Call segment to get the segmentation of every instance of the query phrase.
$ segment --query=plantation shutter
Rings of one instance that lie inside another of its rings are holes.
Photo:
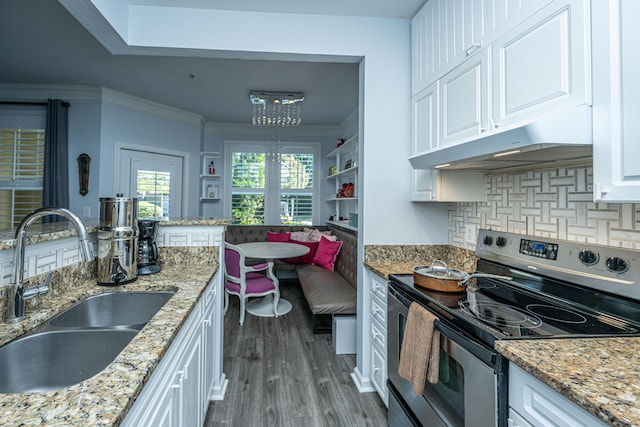
[[[44,147],[45,133],[44,129],[35,129],[5,128],[0,130],[0,230],[13,230],[24,217],[33,210],[42,206],[42,197],[44,162]]]
[[[262,224],[312,225],[314,222],[316,191],[315,175],[318,147],[306,145],[296,146],[260,144],[245,145],[239,144],[229,144],[231,171],[231,215],[233,224],[253,225]]]

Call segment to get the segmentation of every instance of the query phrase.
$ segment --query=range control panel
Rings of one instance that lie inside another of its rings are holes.
[[[480,229],[476,247],[476,255],[481,258],[535,273],[561,279],[640,300],[640,251],[636,250],[532,236],[521,234]]]

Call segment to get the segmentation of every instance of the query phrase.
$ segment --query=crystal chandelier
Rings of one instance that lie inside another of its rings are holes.
[[[304,100],[304,93],[294,92],[278,92],[250,91],[250,101],[253,105],[253,117],[252,121],[254,125],[263,126],[298,126],[301,122],[300,113],[301,109],[301,105]]]

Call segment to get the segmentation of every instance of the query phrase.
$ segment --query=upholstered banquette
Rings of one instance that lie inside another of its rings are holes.
[[[346,315],[351,314],[356,314],[357,298],[357,237],[354,233],[334,227],[320,226],[306,227],[324,231],[330,231],[338,240],[343,242],[334,264],[334,271],[312,264],[291,264],[277,260],[275,269],[278,276],[287,277],[288,272],[295,272],[313,317],[313,328],[315,333],[331,332],[331,319],[334,314]],[[268,241],[269,232],[278,234],[302,231],[304,227],[294,226],[248,226],[232,225],[227,228],[225,235],[225,241],[235,245],[242,243],[261,241]]]

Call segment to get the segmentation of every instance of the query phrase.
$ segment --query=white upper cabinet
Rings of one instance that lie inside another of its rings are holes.
[[[411,139],[412,137],[411,155],[426,151],[437,147],[438,104],[438,98],[437,94],[438,84],[433,84],[413,97],[412,102],[412,124],[413,122]]]
[[[503,34],[553,0],[429,0],[412,20],[412,94],[416,94],[463,62],[481,49],[494,41],[499,35]]]
[[[498,127],[522,121],[551,111],[550,108],[556,109],[591,103],[590,76],[590,22],[589,9],[583,0],[557,2],[531,17],[495,41],[492,50],[492,81],[493,99],[492,127]]]
[[[636,27],[640,16],[640,2],[636,0],[611,0],[593,2],[593,90],[593,177],[594,197],[595,201],[614,202],[640,202],[640,143],[640,80],[637,73],[640,68],[639,32]]]
[[[438,146],[444,146],[452,144],[462,139],[473,136],[486,131],[488,125],[489,103],[488,84],[489,80],[488,71],[488,56],[489,48],[483,48],[479,54],[475,55],[470,59],[447,74],[438,81],[440,94],[439,107],[439,135]]]

